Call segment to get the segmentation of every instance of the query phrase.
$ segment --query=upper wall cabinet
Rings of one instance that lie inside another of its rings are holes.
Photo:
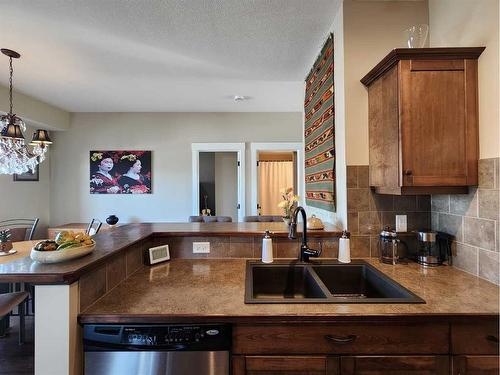
[[[370,185],[379,194],[416,194],[467,193],[468,186],[478,185],[478,83],[477,60],[484,47],[470,48],[448,48],[394,49],[360,81],[368,88],[369,102],[369,143]]]

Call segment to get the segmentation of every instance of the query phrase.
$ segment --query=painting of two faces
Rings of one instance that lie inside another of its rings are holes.
[[[151,194],[151,151],[90,151],[90,194]]]

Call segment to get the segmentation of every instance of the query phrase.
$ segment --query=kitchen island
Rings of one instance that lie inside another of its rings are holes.
[[[260,251],[259,246],[265,230],[270,230],[276,241],[281,243],[283,254],[298,250],[298,241],[287,240],[287,226],[283,223],[142,223],[122,225],[101,232],[95,236],[96,248],[94,252],[84,257],[59,264],[40,264],[27,257],[20,258],[0,264],[0,282],[19,282],[35,284],[35,309],[36,313],[35,338],[35,375],[81,374],[81,343],[80,330],[77,321],[78,314],[144,266],[145,251],[152,246],[168,244],[173,258],[200,257],[230,258],[235,257],[252,257]],[[331,225],[326,225],[325,230],[308,232],[311,240],[324,244],[325,254],[332,253],[341,235],[341,230]],[[192,254],[193,242],[209,242],[211,249],[210,254]]]
[[[462,363],[471,356],[483,365],[483,356],[489,367],[498,353],[498,342],[499,288],[493,284],[450,267],[426,269],[414,264],[392,266],[379,264],[377,260],[367,259],[370,264],[425,300],[425,304],[244,304],[246,258],[259,258],[262,233],[269,228],[275,238],[275,257],[296,259],[299,242],[286,239],[287,229],[283,223],[228,223],[194,224],[133,224],[121,226],[96,235],[97,248],[91,255],[69,262],[52,265],[38,265],[27,257],[0,265],[0,282],[34,282],[36,291],[35,374],[80,374],[82,366],[81,324],[213,322],[233,324],[233,371],[238,375],[258,369],[255,373],[270,371],[276,366],[285,372],[299,363],[308,363],[315,369],[324,365],[333,371],[344,363],[351,367],[374,358],[366,355],[386,356],[385,361],[400,361],[403,355],[416,370],[410,373],[445,373],[448,364],[455,360]],[[341,232],[332,226],[323,231],[309,232],[311,247],[323,247],[323,258],[335,258]],[[173,259],[169,262],[153,266],[144,266],[144,253],[147,248],[168,243]],[[357,342],[339,345],[323,342],[333,332],[344,337],[355,337]],[[210,242],[211,254],[192,254],[192,245],[196,241]]]

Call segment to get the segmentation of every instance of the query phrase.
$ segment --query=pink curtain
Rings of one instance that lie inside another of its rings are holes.
[[[293,161],[259,161],[259,187],[258,191],[259,203],[261,207],[261,215],[283,215],[283,210],[277,206],[281,199],[280,189],[292,187],[293,189],[294,183],[293,178],[294,174],[293,169]]]

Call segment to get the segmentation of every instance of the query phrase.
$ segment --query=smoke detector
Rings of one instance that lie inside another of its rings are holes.
[[[237,95],[235,95],[233,99],[234,99],[235,102],[239,102],[243,101],[247,99],[245,96]]]

